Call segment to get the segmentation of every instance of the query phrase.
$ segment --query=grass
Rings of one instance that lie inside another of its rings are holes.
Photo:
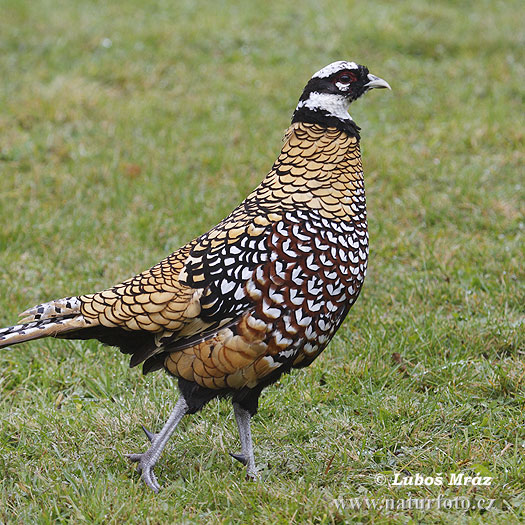
[[[143,377],[139,369],[128,370],[126,357],[93,342],[37,341],[1,353],[0,521],[8,523],[368,523],[516,523],[525,521],[524,313],[523,234],[523,121],[524,45],[519,2],[366,2],[261,2],[252,11],[233,2],[126,0],[118,3],[38,0],[4,0],[0,22],[0,255],[0,325],[12,325],[18,312],[43,300],[98,290],[139,272],[220,220],[258,183],[273,162],[301,89],[313,71],[339,58],[359,61],[392,84],[393,93],[372,92],[350,109],[361,128],[371,239],[370,268],[363,294],[326,352],[310,368],[288,376],[266,391],[252,429],[263,482],[250,484],[228,454],[240,446],[229,403],[213,402],[201,413],[184,420],[158,465],[163,490],[157,496],[145,489],[123,455],[146,447],[139,424],[158,430],[177,397],[172,380],[160,372]],[[399,486],[377,484],[378,473],[393,481],[395,472],[431,476],[481,472],[493,478],[491,486]],[[491,510],[399,508],[408,497],[495,499]],[[365,498],[393,499],[396,509],[366,509]],[[351,509],[352,498],[360,498],[362,509]]]

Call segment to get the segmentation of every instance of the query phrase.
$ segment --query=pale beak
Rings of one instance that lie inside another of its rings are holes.
[[[391,88],[389,84],[383,79],[374,75],[370,74],[368,74],[368,76],[369,82],[363,86],[370,89],[375,88],[386,88],[390,90],[391,90]]]

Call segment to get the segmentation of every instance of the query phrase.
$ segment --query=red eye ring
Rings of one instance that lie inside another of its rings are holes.
[[[346,84],[348,84],[357,80],[357,78],[355,74],[350,72],[344,71],[345,72],[341,72],[335,79],[335,82],[340,82]]]

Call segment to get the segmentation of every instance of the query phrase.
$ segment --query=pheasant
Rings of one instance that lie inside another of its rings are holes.
[[[306,85],[295,110],[280,153],[268,175],[234,211],[211,230],[186,244],[150,269],[112,287],[96,293],[64,298],[34,306],[21,314],[23,318],[16,326],[0,329],[0,348],[39,338],[96,339],[131,356],[130,367],[142,364],[144,374],[162,368],[177,379],[180,395],[164,427],[156,434],[143,428],[151,444],[146,452],[128,455],[148,487],[157,492],[160,487],[153,469],[170,437],[185,414],[195,413],[214,397],[231,397],[241,443],[241,453],[231,455],[246,466],[248,477],[257,478],[250,424],[263,389],[292,369],[309,366],[329,343],[359,295],[367,271],[368,241],[365,196],[358,127],[347,112],[350,103],[373,88],[389,88],[389,84],[354,62],[336,61],[316,72]]]

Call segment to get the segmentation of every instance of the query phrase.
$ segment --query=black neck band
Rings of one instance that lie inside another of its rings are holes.
[[[355,137],[360,141],[360,135],[359,133],[360,129],[354,121],[350,119],[343,120],[331,115],[324,111],[320,110],[312,110],[303,106],[295,111],[292,118],[292,123],[302,122],[316,124],[326,127],[333,127],[348,134],[350,136]]]

